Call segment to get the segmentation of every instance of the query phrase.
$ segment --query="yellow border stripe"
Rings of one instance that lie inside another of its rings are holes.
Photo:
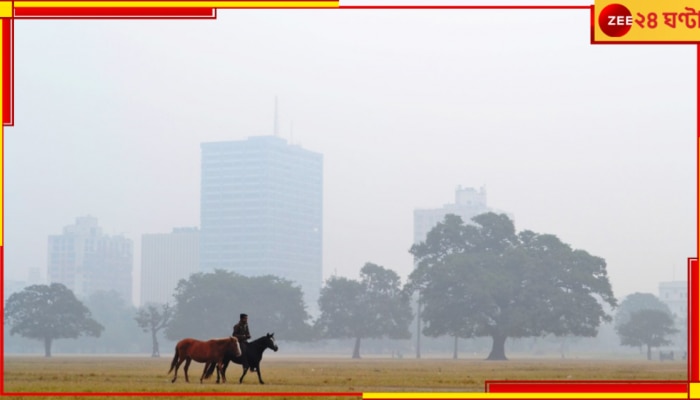
[[[11,1],[0,1],[0,17],[5,18],[11,18],[13,15],[13,5]]]
[[[101,8],[105,7],[118,8],[201,8],[230,8],[253,7],[326,7],[330,8],[339,6],[339,0],[333,1],[267,1],[263,0],[257,1],[30,1],[20,1],[14,1],[14,8]]]
[[[695,382],[691,382],[689,385],[689,398],[692,399],[700,399],[700,383]]]
[[[688,393],[477,393],[473,392],[457,393],[452,392],[446,393],[398,393],[363,393],[363,399],[561,399],[565,398],[569,399],[591,399],[595,398],[606,399],[688,399]]]

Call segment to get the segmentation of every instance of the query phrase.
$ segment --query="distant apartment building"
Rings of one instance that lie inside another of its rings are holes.
[[[317,308],[317,301],[322,283],[322,227],[323,155],[287,143],[284,139],[274,136],[260,136],[237,141],[201,143],[201,234],[200,265],[203,271],[218,269],[231,270],[246,276],[273,275],[293,281],[302,287],[306,304],[312,314]]]
[[[688,281],[669,281],[659,283],[659,299],[668,306],[672,314],[675,323],[675,327],[680,331],[671,338],[674,344],[683,348],[687,348],[688,307]]]
[[[478,191],[473,188],[465,188],[458,186],[455,192],[455,203],[447,204],[440,208],[430,209],[414,209],[414,243],[419,243],[425,241],[428,233],[431,230],[440,222],[442,222],[447,214],[454,214],[460,216],[465,223],[469,223],[473,217],[490,211],[497,212],[488,207],[486,190],[482,187]]]
[[[62,234],[48,236],[48,255],[47,278],[49,283],[62,283],[72,290],[78,298],[85,298],[97,291],[106,291],[115,290],[128,305],[132,303],[133,241],[122,235],[111,236],[103,234],[96,218],[91,216],[77,217],[76,224],[64,227]]]
[[[688,319],[688,300],[687,296],[688,286],[688,281],[670,281],[668,282],[661,282],[659,285],[659,299],[668,306],[674,318]]]
[[[190,275],[199,271],[200,232],[197,227],[190,228],[174,228],[171,233],[148,234],[142,235],[141,250],[141,280],[140,301],[141,305],[152,303],[163,304],[167,303],[174,304],[173,294],[180,279],[188,279]]]

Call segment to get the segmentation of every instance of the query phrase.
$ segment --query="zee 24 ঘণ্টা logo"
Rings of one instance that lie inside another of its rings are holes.
[[[645,30],[653,30],[661,28],[666,29],[691,29],[700,31],[700,10],[696,10],[691,7],[686,7],[681,11],[663,11],[637,12],[634,14],[624,5],[615,3],[607,5],[603,8],[598,17],[598,23],[601,30],[605,35],[616,38],[624,36],[631,30],[633,26]],[[665,8],[670,9],[667,5]]]

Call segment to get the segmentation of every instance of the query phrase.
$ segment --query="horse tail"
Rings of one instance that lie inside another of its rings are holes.
[[[208,367],[203,378],[206,379],[210,378],[216,368],[217,364],[216,362],[212,362],[208,364],[207,363]]]
[[[178,347],[176,346],[175,350],[175,354],[171,363],[171,365],[170,369],[167,374],[170,374],[174,369],[177,364],[178,359],[179,355]]]

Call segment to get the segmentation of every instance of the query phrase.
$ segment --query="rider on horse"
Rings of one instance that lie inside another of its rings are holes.
[[[251,338],[249,331],[248,322],[248,315],[244,313],[241,313],[239,322],[233,327],[233,331],[232,336],[237,337],[242,348],[243,349],[247,343],[247,340]],[[254,369],[251,370],[254,371]]]

